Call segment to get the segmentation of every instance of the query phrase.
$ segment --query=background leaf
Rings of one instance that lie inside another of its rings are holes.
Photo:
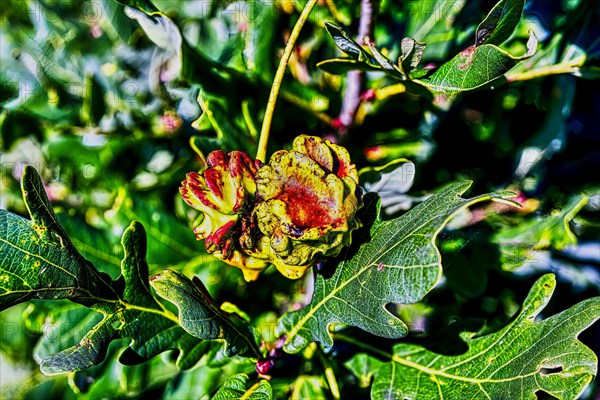
[[[160,268],[197,257],[206,262],[208,255],[204,250],[204,246],[196,240],[195,236],[189,228],[172,216],[160,211],[160,207],[129,194],[124,190],[119,190],[114,206],[109,213],[109,219],[114,225],[114,230],[124,229],[132,220],[141,221],[147,228],[149,246],[148,255],[148,262],[154,268]]]
[[[359,387],[365,388],[370,387],[374,376],[383,364],[383,362],[365,353],[359,353],[354,356],[344,364],[355,376],[359,378]]]
[[[200,399],[209,398],[220,388],[227,379],[238,374],[253,374],[255,367],[255,363],[247,359],[233,358],[226,363],[222,363],[218,365],[211,365],[210,361],[203,358],[195,368],[178,373],[175,378],[168,383],[163,396],[165,400],[179,400],[183,398],[196,398]]]
[[[314,399],[322,399],[326,396],[325,392],[323,388],[323,382],[319,378],[312,376],[300,375],[294,383],[293,390],[289,399],[291,400]]]
[[[302,309],[285,314],[279,321],[278,333],[287,334],[284,349],[289,352],[296,353],[312,341],[317,341],[329,348],[333,343],[328,330],[332,323],[341,323],[358,327],[373,334],[389,338],[398,338],[407,335],[407,326],[384,307],[389,303],[411,304],[421,300],[437,283],[441,276],[441,259],[434,242],[438,234],[452,216],[469,205],[479,202],[494,199],[500,200],[511,193],[501,192],[464,199],[459,196],[471,186],[469,181],[449,185],[399,218],[386,222],[375,221],[371,227],[370,240],[339,264],[330,278],[317,274],[313,296],[310,303]],[[369,209],[378,208],[372,197],[365,207]]]
[[[115,278],[120,274],[120,265],[123,255],[123,250],[117,237],[110,235],[105,231],[88,225],[84,219],[77,215],[69,215],[63,211],[57,210],[56,216],[62,228],[66,231],[74,245],[80,253],[96,267],[101,271],[109,274]]]
[[[506,228],[494,235],[492,240],[500,246],[502,267],[507,270],[515,270],[524,264],[542,262],[535,259],[537,253],[549,248],[560,251],[566,247],[577,243],[577,238],[569,225],[573,219],[587,203],[589,199],[584,195],[573,197],[569,203],[565,205],[564,209],[544,218],[537,217],[511,228]]]

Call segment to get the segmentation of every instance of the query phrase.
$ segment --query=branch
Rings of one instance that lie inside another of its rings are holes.
[[[360,96],[362,91],[364,72],[357,70],[352,70],[347,73],[346,78],[346,86],[340,113],[338,118],[340,122],[339,134],[343,135],[347,133],[347,128],[353,124],[355,115],[361,101]],[[361,0],[361,11],[358,30],[357,41],[360,44],[364,44],[364,37],[371,36],[373,26],[374,0]]]

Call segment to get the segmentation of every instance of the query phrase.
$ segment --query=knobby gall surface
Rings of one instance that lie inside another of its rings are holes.
[[[347,151],[342,147],[317,137],[302,135],[296,138],[290,151],[281,150],[273,154],[269,163],[261,166],[259,161],[254,161],[243,152],[235,151],[228,153],[214,150],[207,158],[207,168],[202,171],[189,173],[183,182],[180,191],[183,198],[190,206],[202,212],[200,223],[194,230],[198,239],[204,239],[206,250],[218,258],[242,270],[247,281],[255,280],[263,269],[272,263],[286,278],[295,279],[301,277],[308,268],[324,257],[337,256],[343,247],[350,245],[352,232],[362,226],[355,213],[362,207],[362,193],[358,185],[358,175]]]

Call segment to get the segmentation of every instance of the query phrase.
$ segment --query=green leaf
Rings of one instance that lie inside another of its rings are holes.
[[[508,40],[513,33],[522,16],[525,4],[525,0],[500,0],[493,8],[479,25],[476,31],[476,47],[485,43],[490,44],[499,45]]]
[[[194,347],[198,345],[197,339],[188,336],[178,325],[176,319],[157,302],[149,291],[148,282],[148,269],[145,259],[146,242],[144,229],[141,224],[134,222],[124,233],[122,243],[125,253],[122,263],[122,276],[113,283],[114,291],[119,291],[117,300],[105,298],[102,292],[95,293],[96,304],[91,304],[91,308],[103,314],[103,319],[88,332],[78,344],[46,358],[41,363],[41,370],[48,375],[84,369],[98,364],[103,360],[110,342],[115,339],[122,338],[132,339],[128,349],[121,355],[121,361],[126,364],[137,363],[169,349],[178,348],[182,353],[178,361],[179,366],[191,367],[193,363],[189,360],[185,363],[186,352],[193,352]]]
[[[439,281],[442,271],[440,254],[434,243],[438,234],[453,215],[468,206],[486,200],[502,200],[513,193],[501,192],[464,199],[459,196],[470,187],[472,182],[466,181],[449,185],[399,218],[386,222],[375,221],[370,229],[371,240],[359,247],[354,254],[347,254],[346,259],[339,264],[329,279],[318,273],[311,303],[299,310],[285,314],[280,320],[277,328],[278,334],[287,334],[284,349],[289,352],[298,352],[311,341],[317,341],[329,348],[333,343],[328,328],[336,322],[358,327],[375,335],[390,338],[400,338],[407,334],[407,326],[384,307],[389,303],[411,304],[421,300]],[[378,206],[372,198],[365,196],[366,211],[370,216],[361,220],[367,226],[378,213]]]
[[[355,376],[359,378],[359,387],[364,388],[371,386],[371,381],[373,377],[384,363],[376,358],[363,353],[359,353],[343,364],[344,366],[350,370]]]
[[[123,251],[117,236],[111,235],[107,232],[88,225],[84,219],[78,215],[71,215],[61,210],[57,210],[56,215],[59,222],[64,230],[66,231],[77,250],[98,269],[115,277],[120,273],[120,265]]]
[[[266,400],[272,398],[272,388],[268,381],[264,380],[261,380],[257,383],[248,389],[246,389],[248,379],[248,375],[244,374],[238,374],[227,379],[223,385],[212,398],[212,400],[246,399],[251,400]]]
[[[202,244],[197,241],[191,229],[163,210],[160,204],[151,203],[141,198],[130,195],[125,189],[120,189],[115,200],[115,206],[107,213],[109,222],[113,224],[114,229],[125,229],[131,220],[141,221],[147,229],[148,239],[149,244],[147,258],[152,267],[164,267],[175,263],[189,260],[196,257],[209,258]]]
[[[499,79],[522,60],[530,57],[535,53],[538,43],[536,36],[530,30],[527,51],[523,56],[517,57],[497,47],[511,36],[521,18],[525,2],[516,0],[500,0],[476,29],[475,44],[462,51],[449,61],[445,63],[431,75],[419,81],[435,92],[451,94],[476,89]]]
[[[549,302],[556,285],[554,275],[548,274],[540,278],[533,286],[520,312],[510,324],[495,333],[483,336],[465,332],[460,335],[468,346],[468,350],[459,356],[439,354],[420,346],[406,343],[398,343],[394,348],[391,362],[384,363],[376,373],[371,393],[373,399],[399,398],[404,399],[441,398],[497,399],[501,398],[520,399],[536,399],[536,393],[544,392],[561,399],[577,399],[597,374],[597,357],[592,351],[577,339],[577,335],[600,318],[600,297],[588,299],[560,313],[543,320],[539,320],[540,313]]]
[[[376,71],[381,70],[390,74],[398,79],[405,79],[406,77],[397,66],[392,63],[386,56],[379,52],[367,36],[363,39],[373,54],[370,54],[365,50],[355,41],[341,28],[327,22],[326,27],[328,32],[332,37],[339,48],[350,56],[347,58],[339,58],[322,61],[316,65],[323,69],[328,72],[336,74],[340,74],[350,70]]]
[[[340,27],[337,26],[328,22],[325,22],[325,27],[330,36],[332,37],[337,47],[345,53],[349,55],[352,59],[359,60],[369,55],[367,52]]]
[[[100,273],[79,254],[66,234],[59,224],[46,196],[44,187],[37,172],[31,167],[26,166],[22,179],[22,189],[24,201],[33,220],[29,221],[4,210],[0,210],[0,252],[2,256],[0,260],[0,310],[33,299],[69,299],[88,306],[96,303],[96,295],[101,292],[108,301],[116,301],[119,297],[112,287],[108,275]]]
[[[293,391],[289,399],[292,400],[317,399],[323,399],[327,398],[327,397],[323,388],[323,381],[317,377],[313,376],[304,375],[300,375],[295,381],[293,385]]]
[[[120,362],[129,365],[140,363],[166,350],[176,349],[180,352],[177,362],[178,367],[184,369],[192,367],[207,349],[201,340],[188,334],[179,324],[176,317],[159,303],[150,292],[148,281],[148,266],[146,260],[146,235],[143,226],[135,221],[125,230],[122,239],[124,257],[121,263],[121,276],[113,282],[108,275],[101,273],[77,251],[59,224],[45,194],[44,187],[37,172],[31,167],[26,167],[22,179],[23,197],[33,220],[29,221],[0,209],[0,249],[3,256],[0,260],[0,309],[5,309],[13,305],[32,299],[67,299],[84,305],[101,314],[102,318],[77,344],[43,359],[41,365],[42,373],[53,374],[81,370],[100,363],[104,358],[109,345],[114,339],[130,339],[129,347],[120,355]],[[201,339],[211,339],[210,335],[197,333]],[[232,346],[230,353],[238,352],[237,346]]]
[[[402,54],[399,61],[399,66],[401,69],[403,74],[408,77],[410,73],[420,62],[422,58],[426,45],[425,43],[416,41],[415,39],[408,37],[404,37],[401,42],[401,50]]]
[[[563,250],[566,246],[577,244],[577,238],[570,228],[570,224],[573,219],[588,202],[588,196],[580,195],[572,198],[563,210],[545,218],[537,217],[521,223],[514,227],[508,227],[498,232],[491,240],[500,246],[502,267],[506,270],[514,270],[528,263],[537,263],[535,253],[548,249]]]
[[[419,81],[432,90],[449,94],[476,89],[492,82],[500,78],[520,61],[529,57],[535,53],[538,41],[534,34],[530,31],[530,37],[527,45],[528,51],[522,56],[516,57],[501,49],[491,44],[485,44],[481,46],[472,46],[462,51],[452,59],[441,66],[431,75]]]
[[[229,358],[227,363],[217,366],[206,365],[204,356],[199,362],[199,365],[190,370],[178,373],[177,378],[170,381],[161,397],[166,400],[197,399],[209,399],[211,395],[218,391],[225,381],[234,375],[243,373],[250,374],[255,371],[255,363],[249,359]]]
[[[196,278],[190,280],[182,274],[171,270],[166,270],[151,278],[150,284],[160,296],[175,304],[179,310],[179,323],[190,335],[204,339],[222,339],[226,341],[225,351],[228,356],[250,349],[260,358],[260,353],[253,339],[252,334],[245,322],[235,314],[228,313],[220,309],[211,298],[201,281]]]
[[[537,47],[537,39],[531,31],[526,54],[519,57],[514,56],[496,46],[508,39],[521,19],[525,1],[507,0],[500,0],[477,28],[475,44],[464,50],[427,77],[414,80],[407,90],[419,94],[423,91],[422,85],[434,92],[452,94],[479,88],[499,79],[520,61],[533,55]],[[395,78],[408,82],[409,75],[421,60],[425,47],[425,43],[418,42],[412,38],[404,38],[401,42],[401,54],[398,65],[394,64],[373,45],[367,39],[366,42],[373,55],[369,54],[342,29],[326,22],[327,29],[339,48],[351,57],[326,60],[316,65],[330,73],[338,74],[355,69],[366,71],[380,70]]]
[[[373,42],[367,37],[363,39],[371,51],[373,56],[377,62],[382,68],[384,70],[392,72],[396,72],[401,75],[401,72],[385,55],[378,51]]]
[[[366,51],[341,28],[329,23],[325,23],[327,30],[334,40],[337,46],[350,56],[347,58],[339,58],[326,60],[318,63],[316,66],[328,72],[334,74],[341,74],[351,70],[374,71],[382,71],[387,73],[397,79],[404,80],[408,79],[408,75],[413,68],[420,62],[426,44],[418,42],[411,38],[405,38],[402,42],[402,49],[403,53],[399,61],[404,64],[396,65],[377,49],[368,37],[363,38],[366,45],[370,48],[371,54]]]

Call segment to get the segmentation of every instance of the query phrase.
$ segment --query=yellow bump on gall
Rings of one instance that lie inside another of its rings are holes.
[[[292,279],[296,279],[302,276],[306,269],[323,257],[338,255],[342,248],[350,244],[352,232],[362,225],[356,217],[356,212],[362,205],[362,198],[355,166],[351,163],[347,151],[342,147],[317,137],[302,135],[295,139],[292,151],[279,151],[273,154],[268,165],[263,166],[258,172],[256,182],[257,190],[256,197],[258,202],[254,211],[259,229],[269,240],[269,249],[262,251],[283,275]]]

